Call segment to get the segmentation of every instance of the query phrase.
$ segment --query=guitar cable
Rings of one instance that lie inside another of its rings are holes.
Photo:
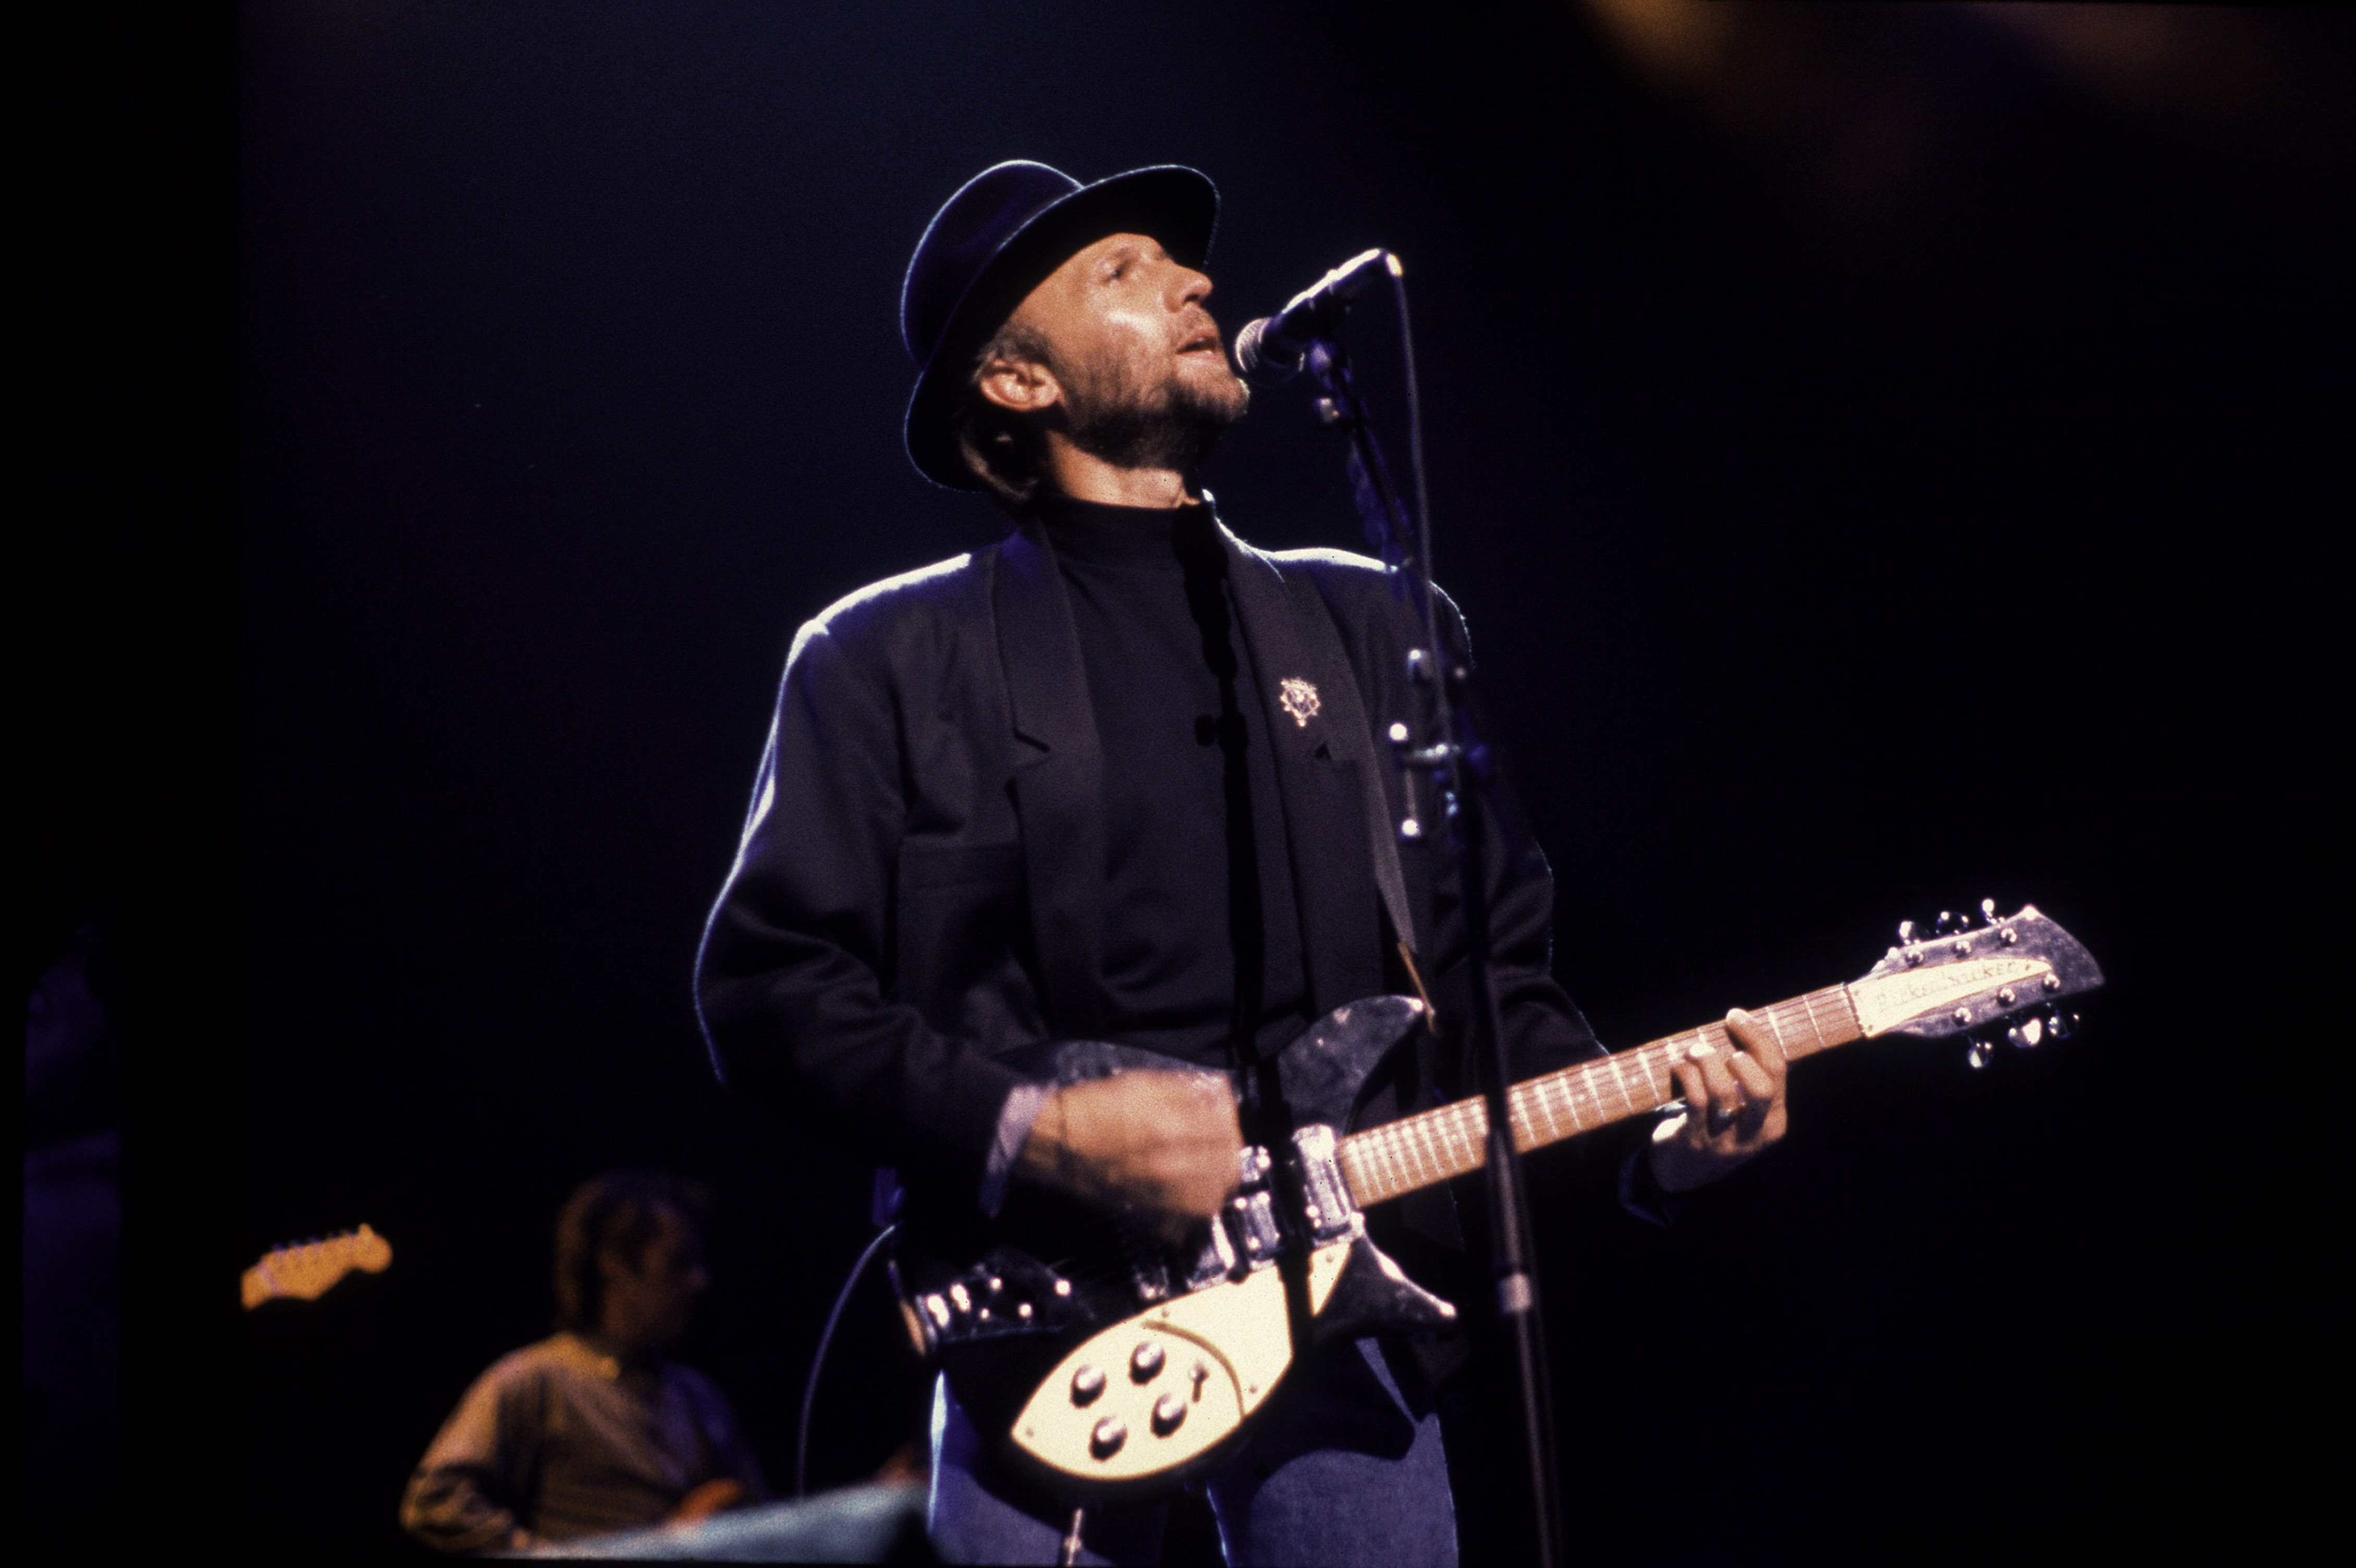
[[[822,1331],[806,1385],[800,1409],[796,1453],[795,1496],[798,1501],[807,1497],[807,1466],[809,1435],[819,1377],[834,1334],[855,1287],[887,1242],[896,1233],[897,1222],[885,1225],[872,1240],[853,1265],[836,1299]]]

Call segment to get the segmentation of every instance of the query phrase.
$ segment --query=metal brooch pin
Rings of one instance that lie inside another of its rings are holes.
[[[1315,687],[1309,681],[1297,677],[1287,677],[1280,683],[1279,704],[1286,713],[1293,718],[1298,727],[1305,728],[1309,720],[1320,711],[1322,703]]]

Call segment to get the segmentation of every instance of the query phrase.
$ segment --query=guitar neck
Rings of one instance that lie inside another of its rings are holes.
[[[1701,1044],[1721,1051],[1733,1048],[1721,1021],[1521,1083],[1510,1091],[1509,1105],[1515,1146],[1525,1152],[1657,1109],[1678,1097],[1670,1068]],[[1349,1136],[1339,1143],[1339,1165],[1355,1200],[1361,1207],[1389,1200],[1479,1168],[1485,1163],[1488,1120],[1484,1099],[1463,1100]],[[1864,1038],[1847,987],[1844,984],[1755,1010],[1780,1045],[1787,1061],[1794,1061]]]

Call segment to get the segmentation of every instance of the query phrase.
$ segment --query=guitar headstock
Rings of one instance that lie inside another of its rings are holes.
[[[252,1309],[273,1298],[316,1299],[352,1271],[380,1273],[392,1261],[390,1244],[365,1223],[352,1232],[316,1241],[274,1248],[241,1276],[241,1298],[246,1308]]]
[[[2069,1003],[2104,983],[2100,969],[2081,944],[2030,904],[2009,916],[1998,915],[1993,900],[1983,900],[1979,921],[1943,912],[1928,933],[1907,922],[1899,926],[1899,944],[1848,989],[1863,1036],[1900,1035],[1967,1040],[1972,1067],[1985,1066],[1999,1040],[2025,1050],[2073,1032],[2078,1019]]]

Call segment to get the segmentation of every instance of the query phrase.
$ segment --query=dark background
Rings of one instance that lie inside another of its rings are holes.
[[[1090,178],[1153,161],[1199,165],[1224,192],[1213,308],[1229,330],[1371,243],[1406,258],[1422,356],[1440,573],[1463,605],[1558,889],[1558,970],[1616,1046],[1863,972],[1902,915],[2032,899],[2089,944],[2111,976],[2083,1037],[1976,1075],[1947,1048],[1858,1048],[1801,1072],[1789,1145],[1658,1232],[1533,1165],[1572,1520],[1584,1561],[1923,1554],[2232,1540],[2291,1527],[2344,1445],[2348,1030],[2330,1003],[2348,950],[2328,734],[2344,726],[2328,539],[2345,528],[2349,23],[2328,10],[1595,3],[1483,6],[257,5],[223,18],[53,11],[41,76],[37,562],[32,582],[29,985],[93,879],[106,886],[127,982],[127,1530],[240,1543],[396,1550],[404,1473],[472,1375],[546,1328],[548,1226],[563,1193],[600,1167],[665,1163],[715,1183],[714,1287],[686,1356],[721,1381],[780,1484],[816,1329],[866,1230],[866,1172],[717,1090],[689,1005],[693,945],[733,848],[780,662],[796,624],[856,585],[988,541],[994,515],[928,487],[900,453],[899,274],[929,212],[987,163],[1028,155]],[[1356,544],[1337,456],[1291,388],[1265,393],[1209,471],[1229,524],[1262,545]],[[854,1307],[819,1404],[813,1485],[858,1481],[916,1429],[923,1381],[876,1285]],[[266,1246],[367,1221],[393,1242],[392,1271],[238,1320],[229,1285]],[[1387,317],[1365,315],[1368,389],[1397,409]]]

